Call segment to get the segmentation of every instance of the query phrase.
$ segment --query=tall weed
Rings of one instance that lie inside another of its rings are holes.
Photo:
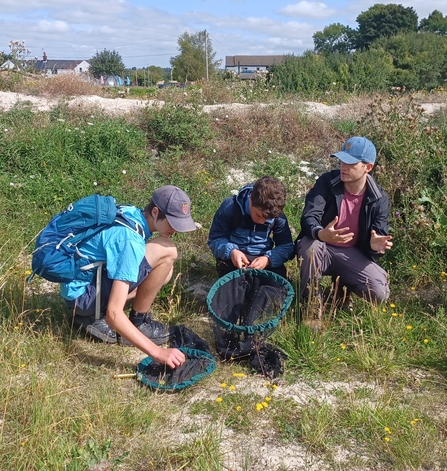
[[[394,249],[387,254],[387,260],[393,263],[393,275],[396,279],[401,277],[412,278],[413,267],[418,267],[418,282],[428,282],[420,273],[433,273],[433,255],[437,261],[438,267],[435,271],[439,277],[444,268],[444,261],[447,255],[447,241],[446,237],[447,219],[445,211],[445,196],[447,189],[447,172],[445,162],[447,143],[440,127],[424,114],[422,106],[417,103],[412,96],[397,95],[387,99],[379,98],[371,104],[370,111],[361,119],[358,132],[370,138],[376,145],[378,152],[378,160],[374,173],[377,178],[389,195],[392,207],[390,224],[394,240]],[[422,270],[423,265],[428,269]]]

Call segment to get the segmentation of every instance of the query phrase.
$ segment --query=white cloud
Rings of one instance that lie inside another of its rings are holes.
[[[311,2],[304,0],[294,4],[290,4],[279,11],[286,16],[295,17],[304,17],[318,19],[323,19],[328,18],[336,14],[336,10],[328,7],[327,5],[321,2]]]
[[[40,20],[34,30],[43,33],[66,33],[71,30],[70,26],[64,21],[57,20],[56,21]]]

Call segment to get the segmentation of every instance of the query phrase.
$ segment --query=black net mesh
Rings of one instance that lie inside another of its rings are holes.
[[[196,350],[180,348],[185,354],[186,360],[180,367],[173,369],[163,364],[153,361],[149,358],[139,364],[137,370],[137,378],[148,386],[157,389],[164,389],[171,390],[182,389],[195,383],[214,370],[216,365],[213,357],[208,353]]]
[[[265,339],[270,335],[277,326],[292,301],[294,293],[290,283],[280,276],[265,270],[254,270],[248,269],[232,272],[218,280],[209,292],[207,300],[210,313],[214,321],[213,326],[216,342],[216,348],[222,360],[247,359],[261,372],[276,370],[278,375],[281,369],[276,363],[284,359],[285,355],[277,349],[265,343]]]

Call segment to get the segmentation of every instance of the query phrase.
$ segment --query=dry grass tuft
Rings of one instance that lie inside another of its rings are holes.
[[[61,96],[94,95],[103,95],[103,87],[91,81],[84,76],[68,74],[44,79],[40,81],[40,91],[42,95]]]
[[[23,93],[25,94],[39,96],[41,95],[55,97],[64,96],[97,95],[104,96],[108,93],[105,88],[95,83],[87,76],[74,75],[70,74],[48,77],[35,74],[19,74],[13,71],[5,71],[0,73],[0,89]]]
[[[216,145],[227,162],[236,162],[240,160],[242,154],[257,154],[260,145],[268,149],[273,149],[277,152],[293,155],[297,158],[314,161],[327,156],[344,141],[345,136],[333,132],[328,121],[316,116],[309,115],[294,105],[278,106],[254,106],[230,114],[227,109],[213,113],[212,125],[216,128],[216,134],[219,140]]]

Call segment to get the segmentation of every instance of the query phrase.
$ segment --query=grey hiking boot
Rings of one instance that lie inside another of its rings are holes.
[[[148,338],[157,345],[161,345],[166,343],[173,339],[174,333],[174,327],[167,326],[157,321],[152,320],[150,313],[143,315],[139,315],[135,317],[130,317],[130,321],[135,325],[140,332],[141,332]]]
[[[96,320],[91,324],[86,327],[86,331],[93,337],[106,343],[115,344],[117,343],[117,335],[115,331],[106,323],[105,318],[101,318]]]

